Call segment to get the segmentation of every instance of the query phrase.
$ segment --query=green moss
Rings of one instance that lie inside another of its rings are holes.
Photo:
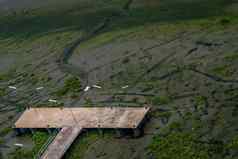
[[[153,105],[157,105],[168,104],[170,101],[171,103],[171,98],[168,96],[156,96],[152,98],[152,103]]]
[[[0,97],[5,95],[6,94],[6,90],[4,88],[0,88]]]
[[[0,145],[4,144],[4,140],[0,137]]]
[[[206,102],[206,97],[202,96],[196,96],[195,99],[195,103],[198,105],[204,105]]]
[[[224,57],[225,60],[230,61],[234,61],[238,60],[238,53],[237,52],[235,53],[227,53]]]
[[[238,97],[238,89],[232,89],[230,90],[226,90],[224,93],[227,98],[230,99],[236,100]]]
[[[225,146],[229,149],[238,151],[238,136],[237,136],[233,137],[233,138],[230,143],[229,143]]]
[[[0,77],[0,81],[2,81],[8,78],[7,77],[4,73],[4,75],[2,74],[1,74]]]
[[[9,80],[11,78],[15,71],[15,69],[10,69],[7,73],[1,74],[0,75],[0,82],[3,81]]]
[[[71,147],[65,157],[65,159],[82,159],[84,154],[87,150],[89,146],[95,142],[98,138],[99,137],[97,133],[95,132],[91,132],[87,134],[85,134],[79,137],[79,139],[75,141],[75,142]]]
[[[34,155],[38,153],[41,148],[45,143],[49,137],[49,134],[45,132],[35,132],[32,137],[33,143],[34,141],[34,146],[32,151]]]
[[[234,71],[232,68],[227,65],[223,65],[225,66],[220,66],[213,69],[213,72],[217,75],[225,77],[229,77],[233,75]]]
[[[157,159],[207,159],[211,159],[211,147],[208,145],[199,142],[195,142],[199,139],[194,135],[190,133],[174,132],[164,137],[158,135],[154,137],[153,141],[149,147],[149,152],[153,154],[153,156]]]
[[[39,81],[39,79],[35,74],[31,74],[29,80],[29,81],[32,85],[36,85]]]
[[[182,124],[180,122],[176,121],[172,122],[169,126],[170,130],[176,130],[174,131],[181,130],[182,126]]]
[[[231,22],[230,19],[226,18],[222,18],[220,21],[220,24],[223,25],[227,25]]]
[[[46,132],[42,132],[38,131],[36,132],[31,136],[34,144],[34,146],[32,150],[27,150],[23,148],[17,148],[14,152],[10,153],[10,154],[9,158],[12,159],[30,159],[34,158],[37,153],[39,152],[40,148],[44,145],[47,140],[49,136]]]
[[[26,150],[21,148],[17,148],[13,153],[10,153],[10,159],[32,159],[33,158],[32,153],[30,150]]]
[[[193,131],[197,131],[203,127],[203,125],[200,119],[195,119],[197,118],[193,119],[192,120],[192,129]]]
[[[75,94],[80,92],[81,88],[81,84],[80,80],[76,77],[72,77],[68,79],[67,79],[64,84],[63,88],[59,89],[56,93],[56,95],[60,97],[65,95],[70,92],[70,93],[74,93]]]
[[[155,113],[154,111],[152,115],[155,117],[162,118],[169,118],[172,114],[172,113],[168,111],[168,112],[155,111]]]
[[[225,115],[223,111],[221,111],[217,114],[216,119],[216,124],[215,122],[216,125],[221,127],[225,127],[226,123]]]
[[[207,98],[204,96],[196,96],[194,102],[195,100],[195,105],[196,105],[198,110],[204,110],[207,102]]]
[[[194,113],[188,112],[186,112],[184,116],[185,121],[186,120],[190,120],[192,118],[193,114]]]
[[[3,137],[7,135],[8,133],[12,131],[12,128],[8,127],[5,128],[0,131],[0,136]]]

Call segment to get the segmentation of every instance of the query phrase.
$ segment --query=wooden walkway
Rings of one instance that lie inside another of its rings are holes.
[[[135,129],[139,127],[149,110],[149,107],[139,107],[135,108],[121,107],[103,107],[89,108],[81,107],[79,108],[33,108],[27,109],[17,121],[15,124],[15,128],[61,128],[61,130],[43,153],[40,159],[61,159],[70,146],[79,134],[84,128],[100,128],[131,129]]]
[[[73,142],[77,137],[82,130],[82,128],[78,127],[65,127],[61,129],[61,130],[57,135],[53,142],[49,145],[47,149],[44,153],[40,158],[41,159],[58,159],[62,158],[65,153]]]
[[[88,108],[82,107],[80,108],[31,108],[26,110],[21,116],[15,124],[15,128],[52,128],[73,127],[78,126],[84,128],[135,128],[140,125],[141,121],[142,121],[149,110],[149,107],[135,107],[131,108],[127,107],[92,107]]]

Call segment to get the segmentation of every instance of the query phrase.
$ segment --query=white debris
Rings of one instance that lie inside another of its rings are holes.
[[[92,87],[88,86],[84,89],[84,92],[86,92]]]
[[[14,144],[14,145],[19,147],[23,147],[23,144],[17,143]]]
[[[48,101],[50,102],[57,103],[57,100],[49,99]]]
[[[43,87],[40,87],[36,88],[36,90],[41,90],[45,88]]]
[[[123,89],[125,89],[129,87],[127,84],[126,86],[120,87]]]
[[[96,88],[101,89],[102,87],[98,85],[92,85],[92,87]]]
[[[17,88],[13,86],[10,86],[7,88],[14,89],[16,90]]]

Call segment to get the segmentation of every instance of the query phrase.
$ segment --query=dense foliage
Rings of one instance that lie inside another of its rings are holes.
[[[12,154],[11,152],[11,156],[10,159],[30,159],[34,158],[34,157],[47,140],[48,138],[48,134],[45,132],[35,132],[32,136],[32,141],[33,139],[34,146],[32,150],[26,150],[21,148],[17,148]]]
[[[218,153],[222,153],[223,149],[222,145],[216,144],[212,144],[204,142],[198,141],[197,136],[190,133],[186,133],[174,132],[164,137],[160,136],[159,135],[154,138],[153,142],[150,146],[149,148],[151,153],[155,156],[156,159],[209,159],[214,158],[216,157]]]

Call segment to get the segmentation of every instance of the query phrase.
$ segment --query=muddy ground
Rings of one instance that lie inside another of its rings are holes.
[[[77,5],[65,7],[60,6],[58,10],[54,10],[42,8],[32,10],[28,8],[23,12],[8,12],[7,16],[0,19],[1,24],[0,43],[0,116],[1,144],[0,149],[3,154],[4,158],[10,158],[9,152],[14,152],[15,147],[12,143],[19,142],[25,145],[22,149],[29,150],[32,146],[31,139],[28,135],[23,139],[15,136],[13,131],[8,129],[27,106],[63,106],[67,107],[92,106],[142,106],[146,104],[152,106],[151,118],[146,124],[144,129],[145,135],[137,139],[127,136],[116,138],[116,134],[105,131],[104,137],[95,131],[83,134],[84,139],[80,138],[74,144],[64,158],[107,159],[127,159],[132,158],[136,159],[157,158],[148,152],[148,147],[153,141],[153,136],[171,133],[176,124],[176,131],[198,134],[203,141],[217,140],[228,143],[237,136],[238,126],[237,108],[238,86],[238,31],[237,6],[238,2],[217,0],[210,2],[202,0],[195,0],[191,2],[186,0],[166,1],[151,1],[138,0],[132,1],[128,10],[122,10],[125,3],[115,0],[110,2],[102,1],[93,3],[78,2]],[[110,19],[106,26],[95,35],[80,43],[67,61],[69,69],[61,68],[59,60],[64,51],[75,41],[86,36],[106,19]],[[93,88],[86,92],[82,90],[87,86],[96,85],[102,85],[102,89]],[[237,158],[237,151],[227,156],[233,158]],[[57,99],[59,103],[50,103],[48,99]],[[11,89],[7,86],[15,86],[17,90]],[[45,87],[41,90],[36,90],[40,87]]]

